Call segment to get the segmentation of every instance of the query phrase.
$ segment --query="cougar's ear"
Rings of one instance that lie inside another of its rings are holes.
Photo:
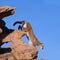
[[[25,21],[20,21],[21,24],[25,24]]]

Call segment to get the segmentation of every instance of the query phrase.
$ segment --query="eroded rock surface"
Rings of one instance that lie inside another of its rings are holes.
[[[14,40],[11,40],[13,43],[12,45],[5,48],[5,49],[1,49],[2,50],[2,53],[0,54],[0,59],[1,57],[5,57],[5,59],[8,59],[8,60],[36,60],[37,59],[37,53],[39,52],[37,50],[36,48],[33,47],[28,45],[23,41],[21,39],[18,39],[18,38],[22,36],[23,32],[20,32],[19,37],[18,37],[18,33],[17,32],[19,32],[19,30],[15,30],[10,34],[11,37],[11,34],[13,35],[13,37],[15,37],[15,39]],[[8,40],[9,35],[5,37],[7,37],[7,40],[6,41]],[[3,52],[5,50],[6,52]],[[17,39],[16,38],[17,38]],[[15,39],[16,39],[16,40]],[[10,40],[9,41],[10,41]],[[15,41],[14,41],[15,40]]]
[[[0,6],[0,60],[37,60],[37,56],[38,52],[36,48],[28,45],[22,40],[21,41],[21,37],[25,35],[25,33],[20,31],[21,30],[15,30],[9,29],[5,26],[5,22],[1,19],[3,18],[11,15],[14,13],[14,8],[12,8],[8,6]],[[11,45],[4,48],[1,48],[1,45],[5,43],[8,43],[10,41],[13,43]]]
[[[0,6],[0,20],[3,18],[11,15],[14,14],[14,10],[16,9],[9,6]]]

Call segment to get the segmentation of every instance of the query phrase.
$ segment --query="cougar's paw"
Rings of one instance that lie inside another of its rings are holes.
[[[44,44],[42,42],[42,47],[41,47],[43,51],[44,47]]]
[[[19,25],[18,29],[21,30],[22,30],[22,27]]]
[[[41,44],[39,45],[42,50],[44,49],[44,44],[43,43],[39,43]]]

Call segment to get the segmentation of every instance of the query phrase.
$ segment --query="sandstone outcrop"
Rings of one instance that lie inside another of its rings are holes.
[[[37,60],[37,56],[38,52],[36,48],[28,45],[29,44],[27,44],[22,40],[21,39],[21,38],[24,34],[24,32],[19,31],[21,30],[15,30],[9,29],[5,26],[5,22],[1,19],[3,18],[11,15],[14,13],[14,9],[16,8],[12,8],[8,6],[1,6],[0,9],[0,60]],[[10,41],[13,43],[11,45],[4,48],[1,48],[1,46],[5,43],[11,42]]]
[[[2,19],[3,18],[11,15],[14,14],[14,10],[16,9],[8,6],[0,6],[0,19]]]

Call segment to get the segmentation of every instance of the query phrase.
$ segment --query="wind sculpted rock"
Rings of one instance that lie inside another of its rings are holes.
[[[11,15],[14,14],[14,10],[16,9],[8,6],[0,6],[0,20],[3,18]]]

